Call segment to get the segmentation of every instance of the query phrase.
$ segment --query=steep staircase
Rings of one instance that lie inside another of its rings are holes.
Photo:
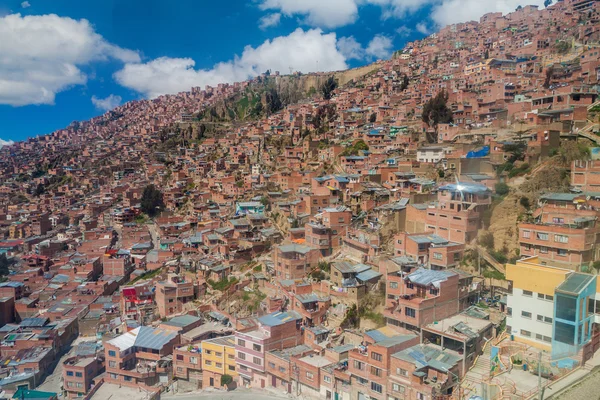
[[[489,252],[487,252],[489,251],[481,246],[477,246],[477,250],[482,258],[487,262],[494,268],[503,274],[505,274],[506,273],[505,266],[501,263],[496,260],[495,259]]]
[[[482,385],[480,384],[483,382],[489,381],[491,369],[491,341],[488,341],[484,347],[483,353],[478,357],[473,365],[465,375],[461,384],[461,391],[463,395],[462,398],[468,398],[475,395],[481,396]]]

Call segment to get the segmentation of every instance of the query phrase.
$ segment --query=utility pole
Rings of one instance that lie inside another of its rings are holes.
[[[539,400],[543,400],[543,392],[541,376],[542,366],[542,352],[540,351],[538,355],[538,384]]]

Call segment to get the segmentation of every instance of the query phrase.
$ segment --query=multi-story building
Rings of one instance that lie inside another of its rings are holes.
[[[203,356],[202,367],[203,371],[202,375],[203,387],[222,387],[221,382],[222,376],[226,375],[230,376],[235,380],[238,376],[236,362],[235,341],[235,337],[231,335],[218,338],[209,339],[202,341],[201,345]]]
[[[181,313],[184,309],[184,304],[192,301],[195,297],[194,283],[190,280],[175,274],[170,274],[166,281],[157,282],[155,294],[156,303],[159,314],[163,318],[177,313]]]
[[[312,348],[303,344],[281,350],[274,350],[270,351],[265,354],[266,372],[268,385],[274,388],[282,389],[288,393],[292,393],[292,381],[297,378],[297,371],[293,368],[292,361],[292,357],[298,356],[301,357],[313,352]]]
[[[600,192],[600,160],[577,160],[572,162],[571,169],[571,184],[573,188],[585,192]]]
[[[155,292],[150,288],[148,283],[139,283],[134,285],[121,287],[120,305],[121,315],[127,319],[132,319],[144,324],[148,324],[155,319],[155,309],[154,300]]]
[[[323,257],[329,256],[335,251],[343,245],[343,239],[346,235],[348,226],[350,225],[352,214],[346,207],[342,206],[335,208],[326,208],[320,213],[314,216],[305,226],[305,242],[308,246],[318,249]]]
[[[171,374],[172,362],[170,356],[179,340],[179,335],[172,331],[145,326],[141,326],[106,342],[105,347],[106,373],[105,382],[119,384],[132,387],[145,386],[152,386],[158,383],[162,377],[168,381]]]
[[[189,382],[194,383],[199,387],[202,383],[202,352],[199,344],[189,344],[174,349],[173,354],[173,376],[179,379],[185,380]]]
[[[595,275],[585,274],[541,264],[538,257],[531,257],[517,261],[515,264],[507,264],[506,279],[512,282],[512,291],[507,298],[507,331],[511,333],[515,341],[522,342],[546,350],[552,350],[552,358],[562,358],[576,355],[591,339],[594,331],[593,327],[600,322],[600,287]]]
[[[456,267],[463,258],[465,245],[460,243],[454,243],[435,234],[429,233],[410,234],[406,233],[400,233],[394,236],[394,255],[411,257],[421,265],[424,265],[436,270]]]
[[[366,395],[373,398],[386,398],[387,387],[390,375],[390,358],[392,354],[418,344],[420,340],[418,335],[413,334],[399,335],[392,329],[387,327],[376,330],[365,332],[363,344],[356,349],[351,350],[348,354],[348,371],[351,376],[352,392],[352,398],[362,398]]]
[[[436,346],[419,344],[392,354],[390,362],[390,375],[387,385],[387,399],[405,399],[416,400],[442,398],[448,398],[460,384],[459,378],[461,374],[460,367],[460,357],[454,352],[446,351]]]
[[[49,218],[50,214],[48,213],[36,213],[31,216],[31,226],[33,235],[43,235],[52,229],[52,225]]]
[[[396,326],[418,332],[422,326],[456,314],[460,311],[460,290],[469,290],[461,287],[459,274],[449,270],[431,270],[419,268],[408,274],[401,271],[388,274],[386,293],[386,306],[384,313],[388,325]]]
[[[430,205],[427,210],[426,223],[426,230],[431,231],[440,236],[450,241],[458,243],[468,243],[475,239],[481,224],[482,213],[491,206],[491,191],[484,185],[473,183],[464,183],[460,182],[455,184],[447,184],[438,188],[438,194],[437,201],[434,205]]]
[[[279,279],[301,279],[307,276],[311,269],[317,265],[320,257],[320,252],[316,249],[307,246],[293,243],[295,244],[284,244],[276,247],[273,251],[273,260],[276,277]]]
[[[84,358],[74,357],[66,359],[63,363],[63,389],[66,393],[66,397],[70,399],[75,398],[84,397],[90,391],[93,378],[97,376],[101,367],[101,362],[95,357],[88,357]]]
[[[296,346],[302,343],[302,332],[301,328],[302,316],[294,311],[287,312],[277,312],[258,318],[258,328],[251,331],[245,332],[236,331],[235,335],[236,343],[236,356],[237,370],[242,384],[252,384],[257,387],[264,388],[266,384],[265,353],[272,350],[283,349]]]
[[[541,196],[539,207],[534,213],[533,221],[519,223],[520,254],[524,256],[539,256],[540,261],[553,265],[575,270],[580,270],[584,265],[589,266],[596,260],[600,259],[600,229],[597,224],[598,214],[595,199],[588,199],[586,194],[560,193],[551,193]]]

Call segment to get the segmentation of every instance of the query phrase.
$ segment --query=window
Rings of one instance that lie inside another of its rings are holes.
[[[541,315],[537,315],[537,321],[542,322],[544,321],[544,317]]]
[[[542,299],[542,301],[545,297],[544,294],[540,293],[538,293],[538,299]]]
[[[232,359],[231,360],[235,359],[235,355],[233,354],[228,354],[228,359]]]
[[[527,337],[531,337],[531,332],[526,330],[521,329],[520,333],[521,333],[522,336]]]
[[[185,360],[184,359],[183,355],[179,354],[176,356],[177,361],[178,360],[181,361]]]
[[[268,364],[269,368],[275,368],[275,364],[273,362],[269,362]]]
[[[549,253],[548,252],[548,248],[544,246],[540,246],[540,253],[545,254]]]
[[[328,375],[323,375],[323,382],[327,383],[331,383],[331,377]]]
[[[196,357],[190,357],[190,363],[194,364],[198,364],[198,358]]]
[[[512,316],[512,307],[507,307],[507,314],[508,316]]]
[[[361,361],[354,360],[354,368],[359,370],[363,370],[364,368],[364,363],[360,362]]]
[[[257,344],[253,344],[253,350],[259,352],[261,352],[262,348],[261,346]]]
[[[241,339],[238,339],[238,345],[244,347],[245,347],[245,340]]]
[[[230,371],[235,371],[235,366],[231,365],[229,365],[228,368]]]
[[[314,375],[310,372],[307,371],[306,373],[306,377],[307,379],[312,381],[314,379]]]
[[[555,234],[554,237],[554,241],[560,243],[568,243],[568,236],[564,235]]]
[[[75,375],[77,377],[82,377],[83,376],[81,372],[76,372]]]
[[[392,386],[392,390],[395,392],[404,393],[405,391],[405,387],[402,385],[395,383],[393,383]]]
[[[285,372],[286,368],[285,370],[285,367],[281,367],[280,365],[279,370],[281,372]]]
[[[215,367],[218,368],[222,368],[223,366],[223,364],[218,362],[216,364],[215,362]]]
[[[543,336],[543,339],[542,340],[549,343],[552,341],[552,338],[548,336]]]
[[[533,294],[534,293],[528,290],[523,290],[523,296],[532,297]]]
[[[109,350],[108,355],[111,357],[116,357],[116,352],[112,350]]]
[[[253,363],[257,365],[262,365],[262,361],[261,359],[257,357],[253,357]]]
[[[551,301],[553,301],[553,295],[545,295],[545,299]]]
[[[557,249],[557,255],[560,256],[567,256],[567,252],[568,253],[566,249]]]
[[[111,379],[117,379],[117,374],[113,373],[108,374],[110,375]]]
[[[67,371],[67,376],[72,376],[74,375],[72,371]],[[114,361],[110,361],[113,363],[114,363]],[[112,366],[111,364],[110,366]]]
[[[536,234],[536,238],[539,240],[547,241],[549,237],[548,233],[543,233],[537,232]]]
[[[521,316],[525,318],[530,319],[532,318],[532,314],[531,312],[523,311],[521,312]]]
[[[408,376],[408,371],[404,369],[400,368],[397,368],[396,371],[397,375],[402,376],[406,376],[404,377]]]
[[[205,360],[205,365],[211,366],[212,365],[212,361],[210,360]]]
[[[109,361],[109,367],[114,368],[116,368],[116,361]],[[67,372],[67,374],[68,376],[73,376],[73,373],[72,372]],[[70,373],[70,375],[68,374]]]
[[[215,356],[220,358],[221,356],[222,358],[222,353],[220,352],[215,352]]]
[[[378,353],[374,352],[371,352],[371,358],[377,361],[382,361],[382,355]]]
[[[381,377],[382,375],[382,370],[379,368],[372,366],[371,367],[371,374],[377,376],[377,377]]]
[[[437,252],[434,252],[433,254],[433,258],[437,260],[441,260],[442,258],[442,254]]]
[[[246,358],[246,354],[241,352],[238,353],[238,358],[242,360],[245,360]]]
[[[415,318],[416,316],[416,312],[415,310],[411,308],[405,307],[405,315],[409,316],[407,317]]]
[[[379,384],[375,382],[371,382],[371,390],[372,390],[378,393],[382,393],[382,385]]]
[[[210,350],[206,350],[203,352],[207,355],[211,355],[212,353],[212,351]]]
[[[356,378],[357,382],[358,383],[362,385],[366,385],[368,382],[369,381],[361,377],[357,376]]]
[[[390,288],[393,289],[397,289],[398,287],[398,283],[396,282],[390,282]]]
[[[528,238],[526,239],[530,238],[531,234],[531,231],[525,230],[523,231],[522,232],[522,237],[524,238]]]
[[[547,323],[552,324],[553,320],[552,318],[548,317],[544,317],[544,322]]]
[[[564,224],[564,218],[554,217],[553,219],[553,223],[560,224]]]

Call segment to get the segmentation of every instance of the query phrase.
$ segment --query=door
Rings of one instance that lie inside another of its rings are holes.
[[[366,400],[366,398],[364,394],[360,392],[358,392],[358,400]]]
[[[211,377],[209,380],[209,383],[211,387],[214,387],[214,378]]]
[[[277,380],[276,376],[273,375],[272,378],[272,387],[277,387]]]

